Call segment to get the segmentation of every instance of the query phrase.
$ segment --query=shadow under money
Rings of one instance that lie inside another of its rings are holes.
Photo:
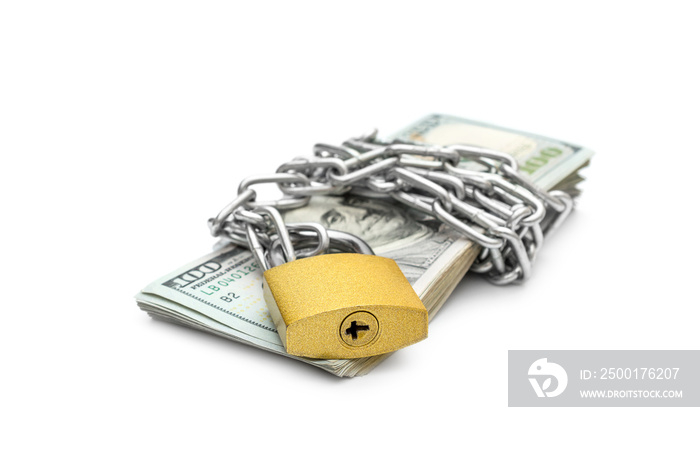
[[[337,383],[344,379],[312,365],[241,342],[230,340],[220,336],[203,331],[196,331],[192,328],[176,322],[151,315],[152,324],[156,325],[164,331],[181,334],[198,343],[210,344],[218,350],[227,351],[237,360],[241,362],[239,366],[230,368],[245,370],[245,366],[251,363],[270,365],[279,375],[280,379],[300,373],[326,382]],[[288,370],[288,373],[283,373]]]

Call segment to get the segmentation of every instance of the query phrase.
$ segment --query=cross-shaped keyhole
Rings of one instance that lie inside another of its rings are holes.
[[[364,325],[358,324],[358,322],[353,320],[350,326],[350,327],[345,330],[345,334],[347,335],[351,335],[352,339],[355,340],[358,338],[358,332],[361,331],[369,331],[369,328],[370,329],[368,325]]]

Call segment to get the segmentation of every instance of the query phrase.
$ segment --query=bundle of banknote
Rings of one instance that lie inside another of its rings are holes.
[[[262,291],[262,273],[249,250],[219,241],[212,252],[151,283],[136,296],[138,306],[154,318],[182,324],[314,365],[336,375],[349,377],[366,374],[390,354],[351,360],[324,360],[295,357],[286,353],[266,307]],[[371,245],[375,253],[395,260],[428,310],[431,320],[466,273],[479,253],[480,248],[448,227],[390,201],[345,195],[314,197],[307,206],[285,212],[285,222],[318,222],[329,228],[357,234]],[[515,157],[524,173],[541,188],[563,190],[575,197],[579,194],[580,170],[589,163],[592,153],[588,149],[549,138],[455,117],[437,114],[426,117],[388,138],[437,145],[461,144],[478,146],[508,153]],[[464,166],[469,167],[471,162],[463,161]]]

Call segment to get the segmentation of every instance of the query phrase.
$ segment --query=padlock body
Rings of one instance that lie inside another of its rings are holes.
[[[287,352],[298,356],[327,359],[346,359],[366,357],[391,352],[426,338],[428,329],[428,315],[425,307],[395,262],[388,258],[371,255],[345,253],[321,255],[297,260],[264,271],[263,291],[268,308]]]

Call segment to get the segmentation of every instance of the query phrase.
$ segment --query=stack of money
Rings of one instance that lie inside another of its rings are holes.
[[[249,250],[219,241],[214,251],[151,283],[136,296],[138,306],[154,318],[182,324],[314,365],[338,376],[351,377],[365,374],[391,354],[350,360],[324,360],[295,357],[286,353],[265,304],[262,291],[262,273]],[[394,202],[346,195],[313,197],[306,207],[284,212],[285,222],[318,222],[329,228],[355,234],[368,242],[377,255],[394,259],[425,305],[432,319],[478,256],[480,248],[447,226]],[[580,169],[587,165],[592,155],[590,150],[548,138],[445,115],[430,115],[391,137],[392,139],[438,145],[460,144],[477,146],[509,153],[518,161],[521,171],[541,188],[562,190],[576,197],[579,193]],[[470,169],[480,169],[472,162],[464,161],[458,166]]]

